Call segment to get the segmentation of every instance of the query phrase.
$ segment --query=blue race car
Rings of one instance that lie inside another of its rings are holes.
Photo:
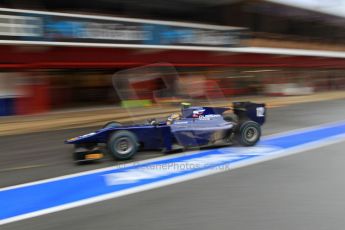
[[[258,142],[261,136],[261,126],[265,121],[266,111],[265,104],[259,104],[248,102],[234,102],[232,107],[233,113],[226,113],[231,108],[215,107],[201,107],[184,104],[181,109],[181,113],[172,114],[166,121],[159,122],[155,119],[149,120],[146,124],[128,125],[124,125],[114,122],[109,122],[102,128],[94,132],[66,140],[65,143],[75,145],[74,160],[78,162],[98,160],[104,157],[104,152],[108,152],[115,160],[125,160],[129,159],[140,150],[160,150],[165,152],[169,152],[199,147],[232,145],[235,141],[244,146],[253,146]]]

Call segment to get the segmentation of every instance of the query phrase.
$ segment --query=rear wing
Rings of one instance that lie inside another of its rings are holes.
[[[233,105],[233,109],[234,113],[238,116],[240,120],[244,120],[249,119],[258,123],[261,125],[263,125],[265,121],[266,115],[266,111],[265,104],[263,103],[242,102],[241,102],[234,102]]]

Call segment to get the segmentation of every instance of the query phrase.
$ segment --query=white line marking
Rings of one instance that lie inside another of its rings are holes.
[[[58,42],[36,41],[22,41],[4,40],[0,40],[0,44],[15,45],[24,45],[57,46],[87,47],[119,48],[150,49],[190,50],[203,51],[223,52],[244,53],[273,54],[276,55],[286,55],[301,56],[322,57],[345,58],[345,52],[335,51],[309,50],[294,49],[282,48],[275,48],[253,47],[232,47],[228,48],[224,47],[198,46],[159,45],[146,45],[124,44],[100,43],[73,42]]]
[[[307,127],[291,130],[281,132],[273,134],[267,135],[261,138],[262,141],[267,139],[283,137],[286,136],[300,133],[305,132],[312,131],[316,129],[327,128],[331,128],[337,126],[338,126],[341,124],[345,124],[345,120],[338,120],[340,121],[336,121],[324,123],[318,125]]]
[[[0,172],[6,172],[18,170],[30,169],[32,168],[45,167],[50,165],[48,164],[38,164],[36,165],[27,165],[14,167],[8,168],[0,169]]]

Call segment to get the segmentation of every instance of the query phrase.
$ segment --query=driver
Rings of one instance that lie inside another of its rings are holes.
[[[178,113],[174,113],[170,115],[167,120],[166,124],[169,125],[173,124],[175,122],[173,121],[180,120],[182,116],[180,116],[182,115]]]

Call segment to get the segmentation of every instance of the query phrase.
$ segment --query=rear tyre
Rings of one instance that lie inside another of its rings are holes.
[[[108,141],[107,145],[109,153],[117,160],[127,160],[133,157],[133,156],[137,151],[139,146],[137,138],[133,133],[128,131],[122,130],[123,131],[118,131],[111,135],[111,136]]]
[[[119,123],[114,121],[112,121],[107,123],[102,127],[105,128],[111,128],[109,127],[113,128],[122,126],[123,125]]]
[[[256,144],[259,140],[261,136],[261,128],[259,124],[253,121],[245,121],[241,124],[240,125],[239,130],[236,136],[236,138],[239,143],[240,144],[244,146],[252,146]]]

